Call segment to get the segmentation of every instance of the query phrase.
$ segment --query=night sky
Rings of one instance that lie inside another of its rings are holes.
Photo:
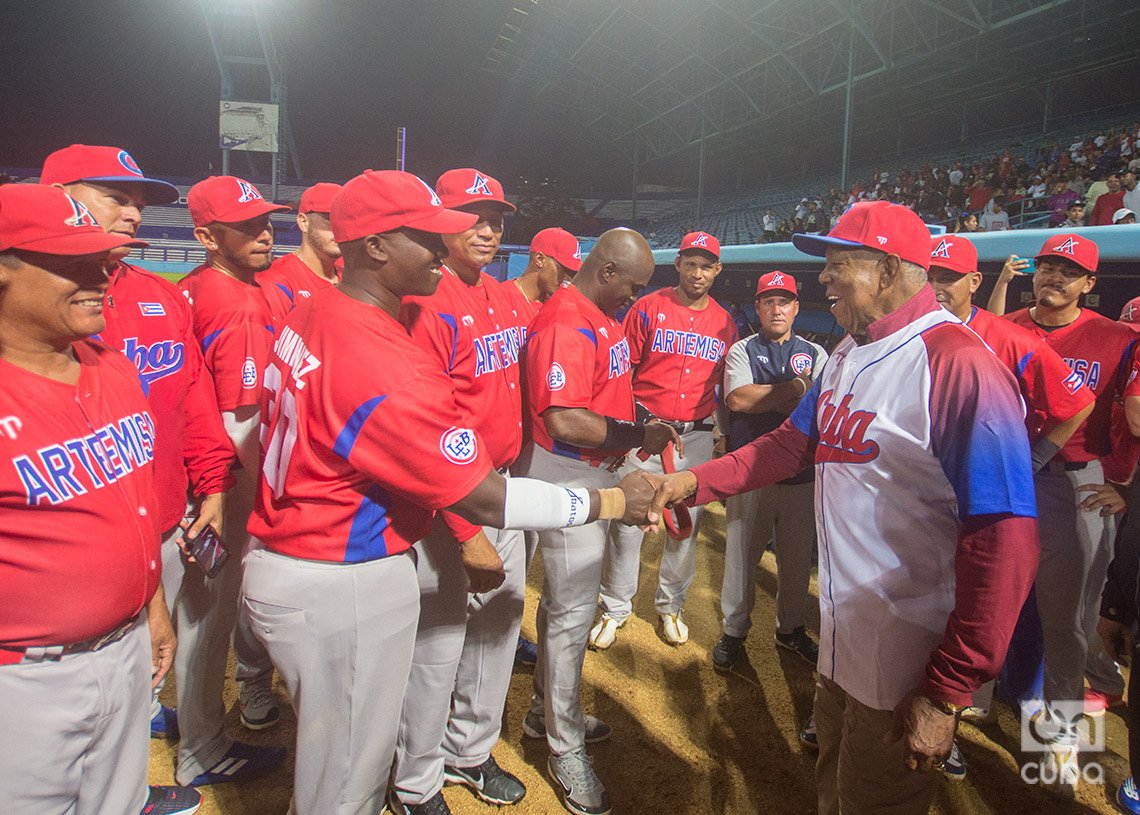
[[[293,0],[257,0],[270,9],[287,64],[292,126],[306,178],[344,179],[364,169],[393,167],[396,126],[408,127],[407,169],[433,181],[444,168],[473,165],[507,180],[539,168],[563,180],[575,181],[606,176],[626,163],[614,150],[579,131],[573,138],[552,131],[543,114],[511,101],[497,79],[479,69],[510,7],[510,0],[400,0],[332,0],[322,3]],[[147,173],[200,177],[220,170],[220,151],[216,148],[219,76],[198,0],[91,0],[84,2],[27,0],[5,3],[3,61],[5,81],[2,97],[5,122],[0,166],[38,167],[47,153],[73,142],[128,147]],[[245,174],[249,168],[235,152],[231,171]]]

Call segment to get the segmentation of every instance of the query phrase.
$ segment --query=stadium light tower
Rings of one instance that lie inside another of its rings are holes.
[[[264,3],[257,0],[201,0],[207,31],[220,74],[220,100],[267,101],[278,106],[277,151],[272,153],[272,198],[277,199],[279,178],[286,176],[291,164],[294,177],[302,177],[302,170],[290,123],[286,79],[285,65],[265,15]],[[223,147],[222,174],[229,174],[230,149]]]

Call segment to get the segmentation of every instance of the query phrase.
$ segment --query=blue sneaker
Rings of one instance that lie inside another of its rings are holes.
[[[180,736],[177,714],[176,710],[161,704],[159,711],[152,716],[150,727],[151,739],[179,740]]]
[[[193,815],[201,808],[202,798],[200,793],[191,787],[169,786],[149,786],[148,791],[148,796],[140,815]]]
[[[1116,802],[1122,812],[1134,815],[1140,815],[1140,792],[1133,777],[1129,776],[1122,784],[1118,790],[1116,796]]]
[[[965,779],[967,774],[967,769],[965,761],[960,751],[957,741],[955,740],[952,744],[951,754],[943,761],[941,768],[944,776],[951,781],[960,781]]]
[[[516,664],[521,666],[532,667],[536,665],[538,656],[537,645],[519,635],[516,651],[515,660]]]
[[[263,747],[235,741],[223,757],[210,768],[191,781],[191,786],[201,786],[222,783],[251,780],[273,771],[283,763],[286,756],[286,749],[277,747]]]

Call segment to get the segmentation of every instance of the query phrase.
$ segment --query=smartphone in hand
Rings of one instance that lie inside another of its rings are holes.
[[[192,539],[188,538],[187,542],[190,553],[208,578],[213,578],[218,574],[229,558],[229,553],[217,534],[211,527],[207,526],[197,537]]]

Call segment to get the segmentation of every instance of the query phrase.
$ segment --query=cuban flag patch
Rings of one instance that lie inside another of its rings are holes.
[[[140,302],[139,305],[140,311],[143,316],[152,317],[165,316],[166,314],[164,307],[161,303],[156,303]]]

